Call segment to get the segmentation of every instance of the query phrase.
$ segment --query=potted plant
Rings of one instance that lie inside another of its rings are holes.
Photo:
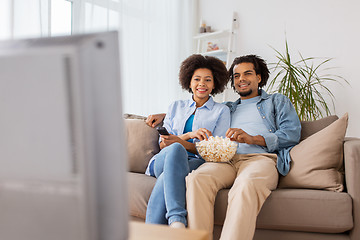
[[[333,58],[327,58],[323,60],[313,57],[305,58],[299,53],[300,57],[300,61],[292,62],[287,41],[286,39],[286,44],[285,53],[283,54],[273,48],[277,54],[276,56],[278,60],[276,63],[270,63],[270,69],[275,73],[275,77],[270,82],[267,89],[270,93],[277,92],[286,95],[292,102],[301,121],[311,121],[331,114],[330,106],[323,96],[329,96],[332,106],[334,106],[334,96],[326,84],[332,82],[336,82],[341,84],[343,82],[348,83],[343,77],[329,73],[329,70],[333,69],[333,67],[326,67]],[[315,64],[315,61],[320,62]]]

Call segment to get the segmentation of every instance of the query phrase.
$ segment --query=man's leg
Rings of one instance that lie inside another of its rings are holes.
[[[254,235],[256,224],[256,218],[265,200],[277,186],[278,180],[278,174],[276,166],[276,154],[248,154],[244,156],[243,161],[238,161],[235,165],[238,170],[236,179],[229,193],[227,212],[220,239],[225,240],[232,240],[236,239],[241,240],[252,240]]]
[[[186,178],[186,188],[187,186],[186,194],[188,217],[188,226],[192,229],[199,229],[208,231],[212,236],[214,220],[214,206],[215,198],[219,190],[223,188],[227,188],[231,186],[236,176],[235,169],[230,164],[224,163],[205,163],[196,170],[191,172]]]

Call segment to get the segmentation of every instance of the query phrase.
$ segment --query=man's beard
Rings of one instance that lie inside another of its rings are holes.
[[[238,90],[239,95],[242,97],[246,97],[252,94],[252,89],[248,90],[250,91],[244,92],[239,92]]]

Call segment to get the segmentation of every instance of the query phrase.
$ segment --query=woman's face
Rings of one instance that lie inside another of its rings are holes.
[[[194,101],[208,99],[208,98],[212,91],[215,87],[214,82],[212,71],[206,68],[202,68],[195,70],[190,83],[190,87],[193,93],[193,95]]]

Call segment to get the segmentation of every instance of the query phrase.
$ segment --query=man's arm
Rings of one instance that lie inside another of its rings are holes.
[[[273,152],[292,147],[298,143],[300,139],[301,131],[301,126],[299,118],[290,100],[285,96],[281,94],[276,94],[276,98],[273,100],[275,112],[274,117],[275,117],[274,121],[276,125],[275,128],[271,129],[268,133],[262,134],[266,142],[267,147],[269,152]]]

